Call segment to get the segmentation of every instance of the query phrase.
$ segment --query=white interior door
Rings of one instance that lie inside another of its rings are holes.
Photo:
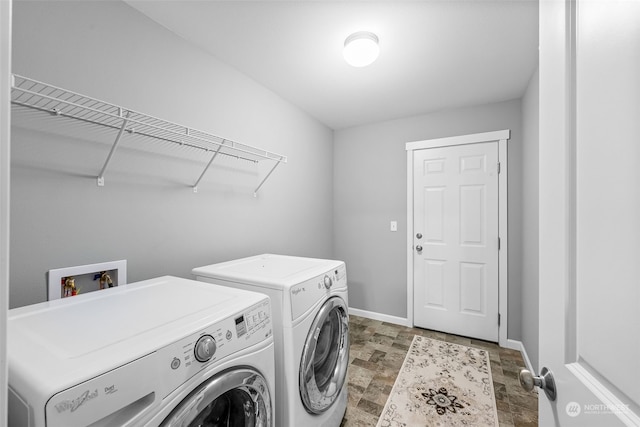
[[[638,265],[640,255],[640,119],[640,0],[547,0],[540,2],[540,365],[551,369],[557,386],[557,400],[539,396],[540,426],[639,426],[640,422],[640,283]]]
[[[420,150],[414,151],[414,203],[414,324],[420,327],[498,342],[498,293],[499,288],[498,239],[498,142],[481,143]]]

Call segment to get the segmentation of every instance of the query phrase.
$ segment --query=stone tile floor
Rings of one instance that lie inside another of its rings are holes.
[[[500,427],[538,427],[537,400],[538,396],[536,392],[528,393],[521,388],[518,381],[518,373],[525,365],[519,351],[499,347],[497,344],[429,330],[405,327],[362,317],[350,315],[350,361],[348,373],[348,406],[341,427],[362,426],[375,426],[387,400],[414,335],[421,335],[431,338],[489,350],[492,375]]]

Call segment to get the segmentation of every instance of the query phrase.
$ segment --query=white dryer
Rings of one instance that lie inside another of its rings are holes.
[[[167,276],[128,285],[10,310],[8,317],[9,423],[11,427],[152,426],[232,425],[274,427],[273,398],[275,390],[273,330],[269,299],[263,294],[208,285],[192,280]]]
[[[348,307],[348,289],[345,263],[339,261],[266,254],[197,268],[192,271],[198,280],[238,288],[262,292],[270,296],[272,303],[276,364],[276,416],[280,427],[317,426],[336,427],[340,425],[347,407],[347,384],[346,377],[349,358]]]

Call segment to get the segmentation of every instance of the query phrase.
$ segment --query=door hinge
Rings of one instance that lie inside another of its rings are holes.
[[[501,240],[499,236],[498,238],[498,250],[502,249],[501,248]]]
[[[502,325],[501,324],[501,314],[498,314],[498,326]]]
[[[501,172],[501,164],[499,161],[497,164],[497,173],[500,174]]]

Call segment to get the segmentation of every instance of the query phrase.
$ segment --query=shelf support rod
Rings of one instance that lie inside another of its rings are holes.
[[[276,168],[280,163],[280,161],[277,161],[272,168],[263,179],[255,190],[254,193],[254,198],[257,197],[257,194],[260,189],[265,182],[270,176],[274,171]]]
[[[109,153],[104,165],[97,178],[97,185],[102,187],[104,184],[104,175],[107,168],[119,144],[124,130],[128,121],[129,116],[130,112],[127,112],[126,117],[124,117],[123,121],[118,133],[115,141]]]
[[[193,186],[193,192],[197,194],[197,189],[198,185],[213,162],[219,153],[221,149],[225,142],[225,140],[223,140],[209,161],[205,168],[196,182]]]

